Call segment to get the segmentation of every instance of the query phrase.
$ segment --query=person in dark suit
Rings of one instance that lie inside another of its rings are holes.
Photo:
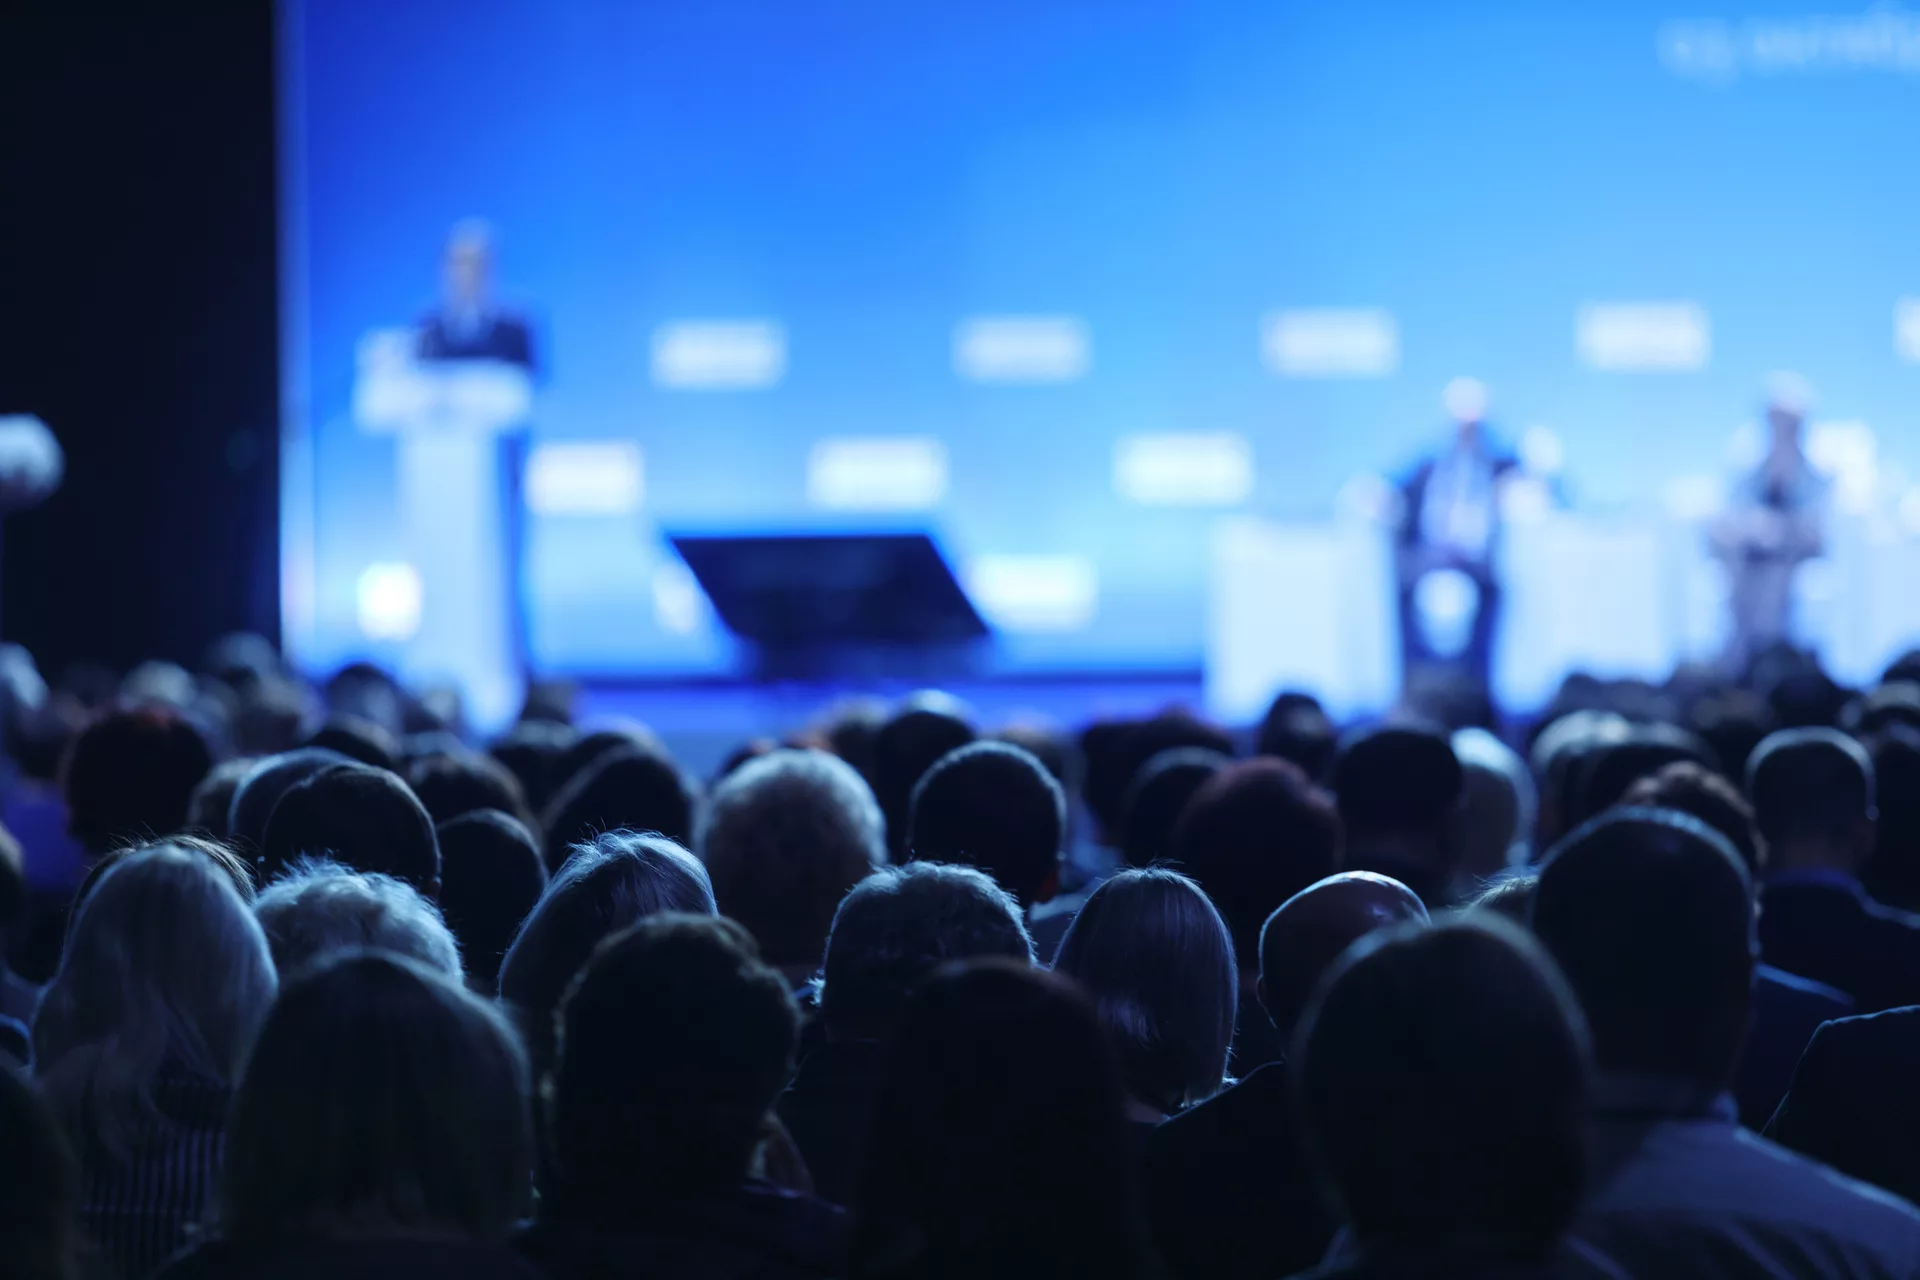
[[[416,353],[422,361],[465,360],[494,360],[516,365],[532,373],[536,366],[530,328],[523,319],[499,307],[492,297],[494,251],[492,231],[482,221],[469,219],[457,224],[449,236],[442,269],[443,301],[420,322]]]
[[[1749,763],[1747,788],[1767,851],[1768,871],[1761,891],[1760,944],[1767,963],[1832,986],[1852,995],[1861,1013],[1920,1003],[1920,918],[1885,906],[1868,897],[1858,877],[1875,841],[1874,776],[1869,756],[1859,743],[1836,730],[1815,728],[1780,731],[1761,743]]]
[[[1290,1069],[1284,1060],[1260,1066],[1225,1092],[1160,1125],[1147,1141],[1145,1170],[1148,1216],[1165,1259],[1176,1276],[1249,1280],[1284,1275],[1317,1262],[1337,1227],[1315,1190],[1302,1152],[1289,1095]],[[1294,895],[1271,914],[1260,934],[1258,994],[1283,1045],[1322,976],[1354,941],[1380,928],[1428,917],[1418,898],[1398,881],[1357,871],[1326,878]]]
[[[1490,684],[1493,639],[1499,616],[1501,593],[1494,564],[1499,532],[1499,485],[1518,466],[1515,459],[1492,444],[1485,423],[1488,393],[1475,378],[1455,378],[1442,396],[1455,433],[1449,448],[1424,458],[1400,485],[1400,513],[1396,531],[1396,567],[1403,675],[1409,682],[1420,672],[1452,671],[1470,678],[1483,690]],[[1422,623],[1420,598],[1423,580],[1440,573],[1457,584],[1462,576],[1473,589],[1471,631],[1457,654],[1437,653]]]
[[[1920,1203],[1920,1094],[1913,1086],[1920,1073],[1920,1007],[1908,1007],[1828,1022],[1817,1032],[1797,1068],[1786,1096],[1767,1126],[1766,1136],[1786,1147],[1916,1203]]]

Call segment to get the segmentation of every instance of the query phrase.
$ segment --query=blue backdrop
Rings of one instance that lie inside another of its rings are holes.
[[[1822,414],[1871,425],[1885,459],[1920,462],[1919,371],[1894,349],[1896,300],[1920,289],[1912,128],[1920,122],[1919,29],[1897,10],[1850,19],[1871,38],[1844,43],[1794,5],[1692,0],[1457,5],[1246,0],[977,0],[970,4],[311,0],[285,7],[288,638],[316,666],[383,649],[363,632],[356,597],[367,566],[401,560],[391,440],[359,432],[348,415],[357,344],[367,331],[411,323],[435,301],[438,257],[451,224],[481,214],[498,230],[501,296],[535,320],[543,367],[534,442],[631,439],[644,456],[645,498],[635,513],[530,517],[524,585],[533,662],[545,670],[631,674],[724,671],[732,656],[710,621],[662,606],[663,527],[778,529],[867,523],[808,504],[807,458],[823,436],[936,436],[949,474],[933,510],[874,521],[932,527],[957,562],[998,555],[1083,556],[1095,574],[1098,604],[1079,621],[1002,637],[1009,669],[1192,668],[1201,659],[1209,531],[1224,512],[1322,520],[1352,476],[1399,469],[1441,431],[1438,390],[1457,373],[1485,379],[1503,428],[1548,427],[1564,445],[1566,495],[1582,507],[1654,509],[1672,476],[1714,472],[1769,369],[1794,367],[1820,388]],[[786,375],[765,389],[691,392],[655,385],[649,355],[659,325],[696,318],[769,318],[785,330]],[[1236,434],[1251,448],[1251,487],[1223,505],[1139,505],[1114,487],[1115,442],[1132,434]],[[1399,360],[1384,377],[1282,378],[1261,362],[1260,318],[1279,309],[1383,308],[1398,327]],[[1092,344],[1085,376],[1053,385],[980,385],[955,374],[953,327],[968,315],[1078,316]],[[1697,303],[1711,323],[1705,366],[1676,372],[1600,371],[1578,357],[1574,318],[1583,304],[1670,300]]]

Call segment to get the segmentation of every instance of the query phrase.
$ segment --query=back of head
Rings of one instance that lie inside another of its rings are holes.
[[[1237,1012],[1238,980],[1231,937],[1217,910],[1193,880],[1166,869],[1145,869],[1120,872],[1091,894],[1062,939],[1054,969],[1077,980],[1093,997],[1119,1053],[1124,1080],[1134,1097],[1166,1115],[1216,1093],[1223,1080]]]
[[[579,849],[553,878],[521,926],[499,969],[500,998],[514,1009],[536,1069],[551,1061],[554,1012],[566,987],[601,940],[643,918],[662,912],[716,914],[714,894],[705,869],[688,851],[661,836],[614,831]]]
[[[635,722],[617,722],[574,735],[562,753],[556,767],[556,786],[562,789],[584,775],[603,758],[618,753],[635,752],[665,758],[667,753],[660,739],[648,728]]]
[[[401,768],[400,745],[393,732],[372,720],[350,714],[339,714],[329,718],[324,725],[309,737],[305,745],[314,748],[332,750],[370,768],[396,772]]]
[[[1771,850],[1778,851],[1785,845],[1811,844],[1843,850],[1864,844],[1873,819],[1874,775],[1870,758],[1859,743],[1836,730],[1821,728],[1780,730],[1762,742],[1749,761],[1746,790],[1753,804],[1756,828]]]
[[[1604,745],[1587,754],[1577,765],[1572,783],[1572,803],[1566,816],[1571,825],[1577,825],[1617,804],[1634,783],[1674,762],[1708,763],[1704,746],[1683,731],[1667,726],[1637,726],[1625,740]]]
[[[1484,887],[1466,906],[1467,910],[1491,912],[1521,927],[1529,927],[1538,886],[1538,873],[1528,870],[1511,872],[1495,879]]]
[[[482,809],[443,823],[437,830],[443,859],[440,907],[465,956],[469,978],[477,991],[495,991],[500,965],[520,926],[541,896],[548,878],[536,840],[519,821],[505,813]]]
[[[1408,725],[1386,725],[1351,735],[1343,744],[1333,767],[1332,785],[1349,840],[1349,866],[1392,874],[1429,900],[1442,893],[1452,870],[1453,855],[1447,844],[1448,825],[1463,788],[1461,767],[1447,738],[1436,731]]]
[[[691,787],[674,763],[659,753],[620,746],[593,759],[555,796],[544,818],[546,863],[550,872],[558,870],[575,846],[611,831],[655,832],[681,845],[689,844],[693,833],[695,802]]]
[[[1737,787],[1718,772],[1692,761],[1676,761],[1635,782],[1618,802],[1625,807],[1669,809],[1693,817],[1725,838],[1742,860],[1750,875],[1757,878],[1763,866],[1755,836],[1753,810]]]
[[[556,1211],[598,1218],[627,1212],[636,1193],[696,1196],[728,1190],[746,1179],[771,1107],[786,1082],[798,1036],[799,1014],[784,978],[760,960],[750,936],[734,921],[667,913],[649,918],[602,943],[571,986],[561,1006],[559,1055],[551,1097]]]
[[[404,782],[390,772],[356,764],[342,764],[321,770],[289,788],[274,807],[263,836],[260,864],[264,884],[304,857],[324,857],[357,870],[394,876],[433,898],[439,890],[440,856],[432,819]]]
[[[241,777],[232,799],[227,822],[228,840],[244,858],[257,859],[273,810],[287,790],[326,768],[350,762],[348,758],[330,750],[301,748],[260,759]]]
[[[1920,730],[1896,723],[1873,735],[1867,744],[1874,768],[1877,819],[1874,847],[1863,876],[1870,894],[1877,900],[1909,910],[1920,909]]]
[[[979,742],[957,749],[935,763],[922,777],[911,797],[908,848],[913,858],[974,866],[986,872],[1024,904],[1047,899],[1057,884],[1059,855],[1065,838],[1066,801],[1059,783],[1029,751],[1003,742]]]
[[[1061,977],[1011,961],[983,960],[950,967],[924,983],[905,1008],[875,1103],[863,1184],[858,1199],[851,1275],[862,1278],[890,1276],[1096,1275],[1125,1280],[1143,1273],[1135,1157],[1125,1133],[1123,1088],[1108,1039],[1086,997]]]
[[[81,1275],[76,1228],[81,1194],[81,1168],[48,1105],[21,1072],[10,1064],[0,1063],[0,1148],[7,1156],[0,1164],[0,1239],[6,1242],[8,1274],[24,1280],[76,1280]]]
[[[743,924],[755,939],[766,962],[783,968],[818,965],[837,905],[848,890],[885,861],[882,815],[870,790],[849,764],[823,752],[782,750],[745,764],[717,788],[712,795],[700,849],[721,912]]]
[[[1031,963],[1034,951],[1016,900],[977,869],[920,862],[877,871],[850,890],[836,912],[826,950],[820,1008],[830,1035],[850,1039],[884,1039],[913,988],[945,962],[995,955]]]
[[[1296,893],[1334,873],[1341,863],[1343,828],[1332,798],[1311,783],[1298,766],[1270,757],[1238,762],[1218,772],[1196,792],[1176,826],[1173,839],[1174,858],[1211,898],[1229,927],[1239,968],[1249,974],[1258,968],[1260,931],[1268,916]]]
[[[276,989],[275,971],[265,937],[228,876],[209,859],[188,850],[160,847],[125,856],[103,875],[76,913],[58,970],[43,996],[33,1024],[34,1057],[42,1088],[70,1131],[118,1148],[135,1122],[152,1110],[152,1087],[163,1065],[220,1084],[236,1077],[242,1055]]]
[[[1589,1053],[1579,1011],[1553,966],[1523,930],[1496,919],[1461,918],[1431,928],[1393,931],[1361,945],[1334,971],[1304,1016],[1294,1049],[1296,1098],[1310,1155],[1361,1246],[1406,1258],[1543,1261],[1571,1220],[1583,1189]]]
[[[156,838],[179,832],[186,826],[192,793],[213,767],[213,755],[204,737],[182,713],[155,705],[105,713],[87,726],[70,746],[63,770],[63,787],[73,835],[87,851],[97,853],[117,844]]]
[[[186,826],[187,830],[223,841],[229,838],[229,824],[233,798],[242,780],[251,772],[257,761],[251,758],[240,758],[225,761],[214,767],[195,788],[190,797]]]
[[[893,861],[903,861],[908,849],[912,796],[923,775],[942,757],[976,740],[976,729],[953,706],[909,704],[880,726],[873,740],[873,789],[885,821],[887,851]]]
[[[1736,781],[1744,778],[1747,765],[1753,751],[1775,727],[1771,710],[1765,700],[1749,690],[1727,689],[1702,698],[1692,706],[1686,718],[1686,727],[1705,743],[1726,775]]]
[[[404,882],[383,874],[358,872],[321,858],[299,862],[260,893],[254,912],[265,933],[279,973],[289,976],[341,951],[376,949],[399,955],[457,981],[463,976],[458,945],[433,904]]]
[[[578,736],[568,725],[541,721],[522,721],[489,748],[488,754],[512,773],[520,784],[530,811],[537,814],[545,812],[557,790],[567,780],[559,776],[562,759]]]
[[[1745,1037],[1757,946],[1751,882],[1737,854],[1722,837],[1690,817],[1664,810],[1617,809],[1570,834],[1542,864],[1532,917],[1533,928],[1577,992],[1591,1027],[1598,1063],[1608,1070],[1683,1077],[1709,1088],[1724,1087]]]
[[[1077,774],[1074,748],[1064,733],[1048,722],[1037,720],[1022,720],[1003,726],[991,735],[994,740],[1012,745],[1028,751],[1063,789],[1071,791]]]
[[[1417,895],[1395,880],[1369,872],[1345,872],[1320,881],[1298,892],[1277,908],[1265,922],[1258,941],[1261,998],[1269,1017],[1283,1036],[1290,1036],[1301,1014],[1325,974],[1353,943],[1376,930],[1403,924],[1427,922],[1429,915]]]
[[[1462,768],[1462,798],[1453,815],[1450,842],[1458,852],[1460,873],[1482,881],[1524,857],[1535,824],[1537,806],[1534,782],[1521,758],[1497,737],[1483,729],[1471,728],[1455,732],[1450,740]]]
[[[1090,757],[1086,791],[1087,802],[1100,824],[1101,835],[1111,846],[1121,840],[1125,799],[1136,778],[1150,761],[1164,752],[1182,747],[1203,749],[1231,757],[1236,752],[1233,740],[1225,731],[1182,708],[1168,708],[1148,718],[1122,724],[1109,743],[1101,748],[1106,755],[1097,777]]]
[[[237,1095],[226,1137],[222,1226],[229,1238],[245,1242],[296,1242],[425,1234],[490,1239],[503,1235],[527,1204],[532,1156],[528,1068],[511,1030],[497,1012],[446,977],[388,953],[345,953],[290,980],[261,1029]]]
[[[1286,760],[1296,765],[1312,779],[1323,778],[1331,766],[1338,748],[1338,732],[1317,699],[1303,693],[1283,692],[1276,696],[1260,726],[1256,738],[1255,754]]]
[[[410,763],[407,781],[437,826],[470,813],[489,810],[510,814],[525,824],[532,821],[520,783],[507,768],[491,758],[464,751],[457,754],[433,754]]]
[[[1117,835],[1123,861],[1129,866],[1145,867],[1174,857],[1173,831],[1190,801],[1206,782],[1233,761],[1230,756],[1205,748],[1172,748],[1157,755],[1139,770],[1122,799]]]

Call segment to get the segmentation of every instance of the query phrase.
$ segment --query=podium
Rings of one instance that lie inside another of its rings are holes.
[[[525,685],[520,652],[514,511],[501,443],[528,426],[532,404],[531,380],[520,367],[492,360],[419,361],[412,331],[387,331],[369,336],[360,346],[352,416],[363,432],[393,437],[401,551],[420,583],[419,625],[400,642],[399,674],[411,684],[450,683],[462,690],[469,721],[486,732],[509,724],[519,707]]]

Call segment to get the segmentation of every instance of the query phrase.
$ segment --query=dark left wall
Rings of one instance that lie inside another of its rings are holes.
[[[65,486],[42,508],[7,518],[0,537],[0,636],[27,645],[50,675],[78,660],[126,667],[150,655],[191,662],[214,636],[242,627],[277,635],[277,321],[274,20],[272,3],[129,4],[104,8],[73,0],[8,0],[0,6],[0,412],[36,412],[53,428],[68,456]]]

